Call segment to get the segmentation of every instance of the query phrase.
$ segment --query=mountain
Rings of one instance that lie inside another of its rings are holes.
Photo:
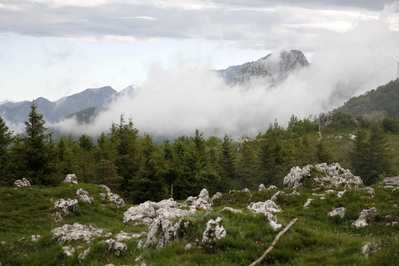
[[[399,78],[386,84],[359,96],[350,98],[345,104],[334,111],[344,111],[350,113],[354,116],[358,116],[375,112],[384,112],[390,117],[399,118]]]
[[[62,98],[56,102],[52,102],[42,97],[37,98],[34,102],[38,106],[37,111],[42,114],[45,120],[49,122],[54,122],[74,113],[81,111],[88,108],[107,106],[118,94],[118,92],[109,86],[104,87],[87,89],[76,94]],[[21,123],[27,120],[32,102],[28,101],[22,101],[24,102],[14,103],[8,102],[0,106],[0,112],[5,119],[13,123]]]
[[[228,67],[227,69],[218,70],[217,73],[225,80],[226,84],[237,84],[242,85],[259,78],[273,84],[280,82],[287,78],[292,73],[298,69],[308,66],[309,64],[304,54],[300,51],[296,50],[292,50],[288,52],[284,50],[280,52],[270,54],[256,61],[246,63],[242,65]]]

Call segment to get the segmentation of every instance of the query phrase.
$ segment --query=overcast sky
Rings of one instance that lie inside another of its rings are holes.
[[[371,1],[357,0],[281,0],[277,1],[251,0],[161,0],[155,1],[129,0],[1,0],[0,5],[0,102],[8,98],[16,101],[36,99],[41,96],[53,101],[89,88],[95,88],[109,85],[118,91],[132,84],[139,85],[144,91],[133,106],[130,100],[125,103],[118,103],[108,118],[117,121],[120,114],[124,113],[147,131],[157,130],[159,123],[165,123],[162,128],[170,128],[171,135],[183,120],[189,125],[193,116],[200,117],[187,128],[181,128],[179,133],[186,133],[200,127],[214,130],[216,125],[223,131],[237,131],[241,128],[252,128],[245,133],[254,133],[276,118],[286,121],[292,114],[303,116],[314,114],[336,107],[351,96],[363,93],[396,78],[396,69],[399,58],[399,27],[398,2],[375,0]],[[221,69],[259,59],[270,53],[281,49],[302,51],[312,63],[312,67],[292,77],[272,92],[259,88],[245,94],[238,88],[229,91],[216,77],[209,77],[208,69]],[[192,116],[178,118],[176,124],[171,123],[170,118],[176,115],[176,109]],[[233,116],[239,128],[220,123],[220,119],[230,120]],[[151,112],[160,107],[162,112]],[[198,97],[192,101],[187,98]],[[258,108],[249,110],[249,106]]]

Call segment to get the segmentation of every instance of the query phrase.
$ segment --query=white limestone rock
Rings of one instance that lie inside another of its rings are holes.
[[[332,217],[332,216],[336,216],[338,215],[342,218],[343,218],[346,212],[346,208],[342,207],[338,207],[340,208],[335,208],[327,214]]]
[[[371,198],[375,196],[375,190],[371,187],[366,187],[362,189],[364,190],[369,194]]]
[[[78,200],[74,199],[70,199],[68,198],[67,200],[60,198],[62,199],[58,199],[54,204],[54,207],[57,208],[61,209],[61,210],[63,214],[67,214],[70,212],[74,212],[78,210]]]
[[[41,236],[39,235],[32,235],[30,238],[32,242],[38,242],[40,240]]]
[[[342,198],[345,193],[346,193],[346,189],[342,191],[339,191],[337,194],[338,199],[339,198]]]
[[[70,174],[66,175],[66,176],[63,182],[65,183],[74,184],[78,184],[78,180],[75,174]]]
[[[295,189],[303,187],[303,182],[307,179],[312,179],[312,183],[320,187],[325,187],[327,188],[344,186],[350,188],[358,188],[364,184],[359,176],[355,176],[347,169],[342,168],[338,163],[335,163],[328,165],[325,163],[314,165],[308,165],[302,168],[297,166],[292,168],[290,172],[284,179],[283,184],[285,188],[293,188]],[[311,171],[314,167],[320,172],[326,175],[322,177],[311,177]]]
[[[110,201],[114,204],[119,208],[125,207],[125,203],[123,199],[118,194],[114,193],[112,193],[110,188],[104,185],[98,185],[101,187],[105,189],[106,190],[106,194],[104,193],[100,193],[101,198],[102,198],[104,201],[107,197],[109,201]]]
[[[93,197],[90,197],[88,192],[84,190],[81,188],[79,188],[76,193],[76,194],[79,198],[80,201],[81,199],[81,201],[86,203],[91,204],[93,200]]]
[[[178,235],[178,230],[181,224],[181,220],[173,224],[171,220],[160,217],[155,217],[153,221],[149,228],[149,230],[146,241],[143,247],[155,246],[158,250],[164,247],[171,241],[177,239]]]
[[[83,263],[83,262],[86,258],[88,255],[90,251],[90,246],[89,248],[85,250],[81,253],[78,255],[78,261],[79,263]]]
[[[308,198],[306,202],[303,207],[306,209],[309,208],[310,204],[313,200],[312,198]]]
[[[298,193],[295,189],[292,193],[288,194],[283,191],[279,191],[274,194],[271,198],[272,201],[277,203],[277,201],[280,196],[280,195],[289,196],[298,196],[301,194],[299,193]]]
[[[195,210],[197,209],[208,210],[212,208],[212,203],[210,199],[209,198],[209,194],[207,190],[208,189],[202,189],[198,197],[194,197],[192,196],[188,197],[186,201],[182,204],[185,206],[188,206],[190,209]]]
[[[78,223],[74,223],[73,225],[66,224],[60,227],[56,228],[52,230],[53,236],[54,239],[59,243],[64,243],[69,241],[73,241],[82,240],[88,243],[90,243],[90,242],[94,237],[99,236],[103,233],[102,229],[95,228],[90,225],[90,226],[83,225]]]
[[[268,220],[270,225],[273,229],[274,231],[278,231],[277,230],[281,229],[282,225],[280,224],[278,224],[277,218],[278,217],[269,212],[265,212],[265,216],[267,220]]]
[[[16,180],[13,184],[14,189],[17,189],[25,187],[31,187],[31,183],[25,178],[20,179]]]
[[[267,200],[264,202],[250,203],[248,207],[248,209],[252,211],[253,212],[257,213],[274,212],[282,212],[282,210],[274,201],[270,200]]]
[[[263,183],[259,185],[258,192],[261,192],[266,191],[266,188],[264,184]]]
[[[146,202],[139,204],[141,205],[131,207],[125,212],[124,213],[124,218],[122,222],[127,223],[131,221],[135,224],[142,224],[149,225],[151,224],[153,219],[156,217],[156,213],[154,208],[151,202],[150,201],[146,201]]]
[[[359,217],[356,221],[351,224],[357,228],[367,226],[368,224],[366,219],[368,215],[377,213],[377,209],[374,207],[371,208],[362,210],[362,211],[359,216]]]
[[[108,252],[116,255],[119,256],[125,251],[129,250],[128,249],[126,244],[120,242],[113,239],[109,239],[105,241],[108,245],[108,249],[107,247]]]
[[[222,218],[218,217],[217,216],[216,220],[211,219],[207,222],[207,226],[204,232],[203,233],[203,237],[201,242],[205,244],[207,243],[211,243],[217,240],[219,240],[225,237],[226,236],[226,232],[223,226],[220,225]]]
[[[73,247],[69,245],[70,246],[66,246],[62,247],[62,248],[64,252],[67,256],[73,256],[75,254],[75,250],[74,247]]]
[[[213,206],[213,201],[222,197],[222,193],[220,192],[215,193],[212,197],[211,200],[211,202]]]

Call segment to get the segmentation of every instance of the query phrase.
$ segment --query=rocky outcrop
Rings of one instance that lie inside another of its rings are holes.
[[[270,54],[254,62],[250,62],[245,64],[238,70],[236,75],[233,81],[233,84],[246,85],[252,85],[248,83],[251,83],[255,81],[259,81],[264,84],[265,82],[272,84],[278,83],[286,79],[289,75],[297,70],[306,66],[309,64],[304,54],[300,51],[296,50],[286,51],[282,50],[282,51]]]
[[[323,112],[319,114],[319,130],[320,132],[326,128],[330,125],[332,124],[333,120],[333,112],[323,113]]]
[[[70,174],[66,175],[66,176],[63,182],[65,183],[74,184],[78,184],[78,180],[75,174]]]
[[[90,197],[88,192],[84,190],[81,188],[79,188],[76,193],[77,197],[78,195],[79,200],[86,203],[91,204],[93,200],[93,197]]]
[[[31,187],[31,183],[25,178],[20,179],[16,180],[13,184],[14,189],[25,188],[23,187],[27,188],[25,187]]]
[[[226,231],[223,226],[220,225],[222,218],[218,217],[214,220],[215,219],[210,219],[207,223],[207,225],[205,231],[203,232],[202,243],[205,244],[213,243],[214,241],[219,240],[225,237],[226,235]]]
[[[181,224],[181,220],[175,223],[174,224],[171,220],[160,217],[155,217],[153,221],[149,228],[149,230],[146,241],[143,247],[155,246],[159,249],[165,247],[170,241],[177,240],[178,236],[178,230]]]
[[[399,185],[399,176],[394,176],[396,177],[388,177],[383,180],[383,184],[384,183],[386,187],[398,187]]]
[[[74,223],[73,225],[66,224],[60,227],[56,228],[52,230],[53,236],[54,239],[59,243],[63,243],[71,241],[75,241],[82,240],[86,242],[86,243],[90,243],[93,238],[97,236],[100,236],[103,232],[103,230],[101,229],[96,228],[90,225],[90,226],[83,225],[78,223]]]
[[[58,199],[54,204],[54,207],[57,208],[61,209],[61,210],[63,214],[67,214],[71,212],[74,212],[78,210],[78,200],[74,199],[67,199],[67,200],[60,198],[62,199]]]
[[[377,213],[377,209],[373,207],[369,209],[364,209],[360,214],[358,219],[354,222],[351,224],[354,226],[360,228],[358,227],[363,227],[368,225],[367,220],[367,216],[371,215],[369,214],[373,214]]]
[[[120,242],[113,239],[109,239],[105,241],[108,245],[107,249],[109,253],[115,254],[115,255],[119,256],[125,251],[128,249],[126,244]]]
[[[248,207],[248,209],[255,213],[274,212],[282,212],[282,210],[274,201],[270,200],[267,200],[264,202],[250,203]]]
[[[155,217],[156,217],[156,214],[155,209],[150,200],[137,206],[131,207],[125,212],[124,211],[124,216],[123,223],[127,223],[131,221],[135,224],[141,224],[150,225]]]
[[[206,189],[202,189],[199,195],[196,197],[191,196],[187,198],[183,205],[188,207],[193,210],[199,209],[204,210],[211,209],[212,207],[212,203],[209,197],[209,194],[207,190]]]
[[[100,193],[100,197],[101,196],[103,200],[107,199],[110,201],[119,208],[125,207],[125,203],[123,199],[117,194],[116,193],[112,193],[110,188],[104,185],[98,185],[101,187],[105,189],[106,191],[106,193]]]
[[[324,188],[340,187],[342,186],[350,188],[358,188],[364,184],[359,176],[355,176],[347,169],[342,168],[338,163],[335,163],[328,165],[325,163],[314,165],[308,165],[302,168],[297,166],[292,168],[290,172],[284,179],[283,184],[285,188],[291,188],[295,189],[303,187],[303,183],[307,180],[315,187],[326,187]],[[317,176],[312,176],[312,169],[315,174]]]

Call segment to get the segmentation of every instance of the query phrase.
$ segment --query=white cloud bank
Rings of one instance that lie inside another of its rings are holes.
[[[165,68],[155,64],[151,67],[148,74],[148,80],[134,98],[126,97],[112,104],[107,112],[100,115],[90,127],[80,126],[71,121],[57,126],[79,134],[84,132],[95,136],[109,128],[112,122],[118,123],[121,113],[127,118],[131,117],[135,126],[141,133],[147,132],[155,136],[175,137],[181,135],[192,135],[197,128],[206,135],[222,136],[226,134],[232,137],[247,135],[253,136],[260,132],[264,132],[275,119],[284,127],[292,114],[302,118],[328,111],[341,105],[349,98],[378,87],[396,78],[396,69],[399,58],[399,40],[398,32],[389,30],[389,25],[385,20],[389,18],[385,16],[379,20],[361,21],[353,28],[344,33],[333,33],[321,42],[319,51],[313,55],[311,66],[303,69],[289,76],[287,80],[273,88],[259,85],[249,90],[241,87],[227,87],[220,78],[203,67],[197,67],[189,60],[176,60],[175,67]]]

